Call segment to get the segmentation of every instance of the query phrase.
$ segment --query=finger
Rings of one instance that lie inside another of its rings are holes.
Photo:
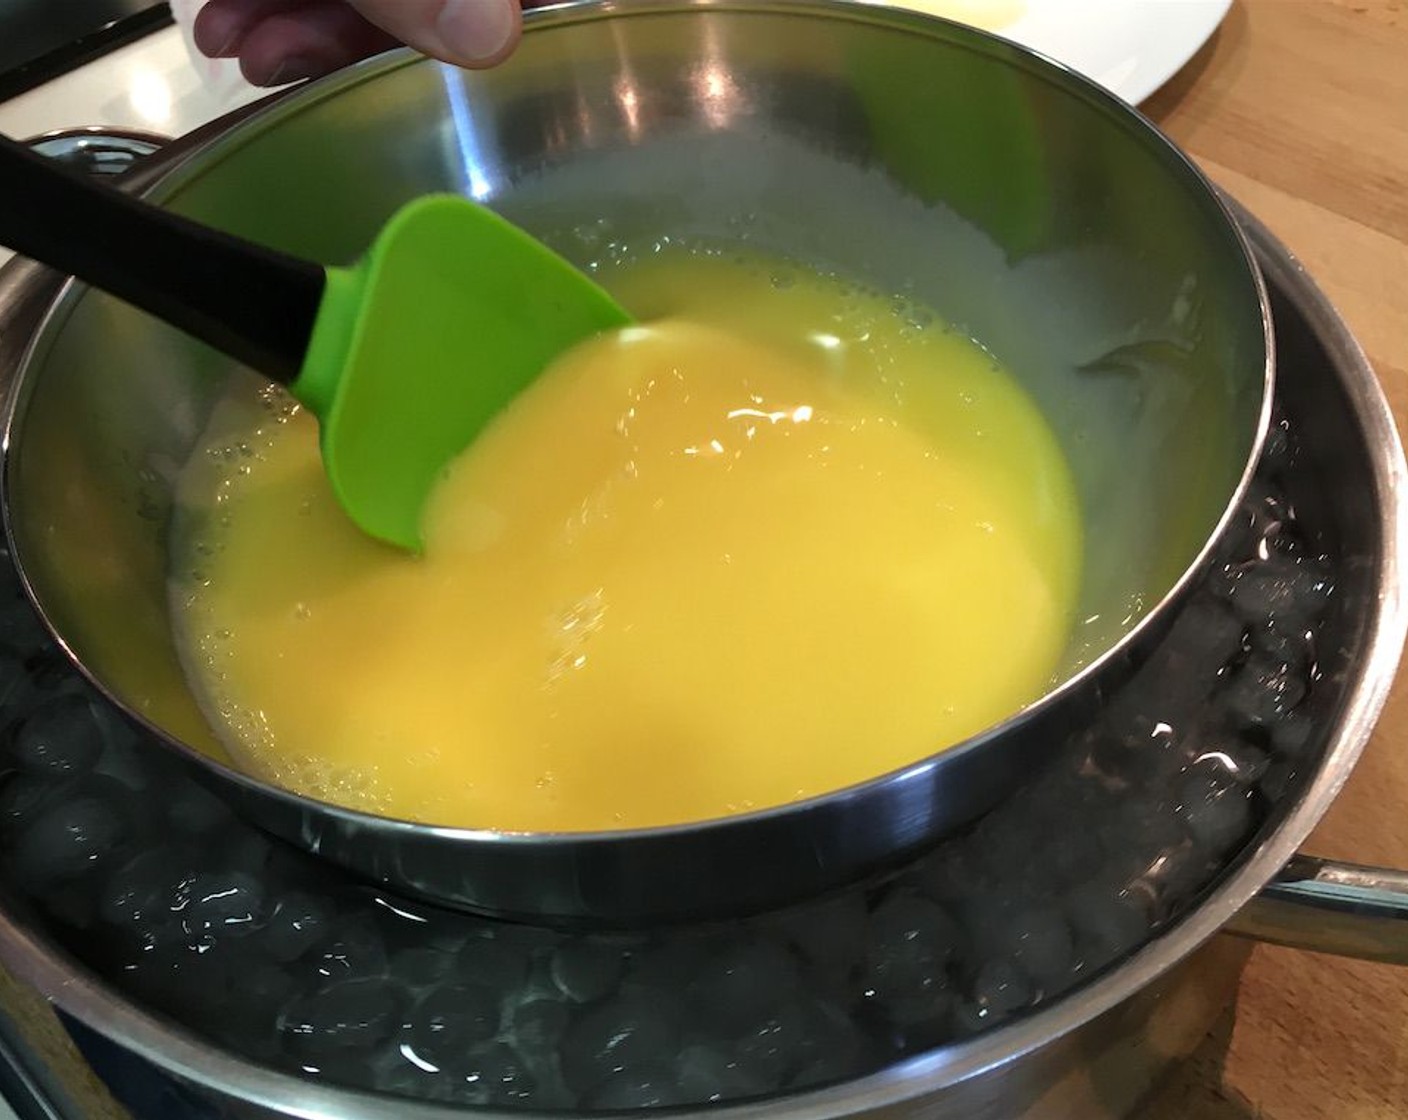
[[[202,53],[211,58],[235,57],[239,53],[242,42],[249,33],[265,19],[275,14],[295,11],[308,5],[311,0],[209,0],[198,12],[193,24],[192,31],[195,44]]]
[[[251,84],[263,86],[278,85],[326,74],[343,66],[396,45],[394,37],[366,20],[341,0],[306,0],[293,9],[274,12],[245,34],[239,49],[241,71]]]
[[[521,32],[519,0],[348,0],[368,19],[417,50],[456,65],[478,68],[496,64],[513,51]]]

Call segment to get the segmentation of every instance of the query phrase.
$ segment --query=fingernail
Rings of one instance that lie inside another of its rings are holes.
[[[267,80],[258,84],[266,86],[278,86],[318,76],[326,71],[327,67],[310,58],[299,56],[294,56],[281,61]]]
[[[436,30],[446,50],[464,64],[472,65],[494,57],[501,53],[509,43],[515,29],[515,20],[511,4],[502,0],[445,0],[437,21]]]

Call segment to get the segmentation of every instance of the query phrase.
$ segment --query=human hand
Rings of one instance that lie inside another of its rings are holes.
[[[244,77],[254,85],[270,86],[323,75],[351,62],[402,43],[447,62],[474,69],[493,65],[511,54],[521,31],[519,0],[208,0],[195,19],[193,33],[196,46],[210,58],[237,57]]]

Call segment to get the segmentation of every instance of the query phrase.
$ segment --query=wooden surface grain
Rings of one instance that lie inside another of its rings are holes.
[[[1217,35],[1182,74],[1145,104],[1144,111],[1288,245],[1335,302],[1373,361],[1401,428],[1408,422],[1408,4],[1401,0],[1238,0]],[[1193,1120],[1394,1120],[1408,1117],[1408,970],[1260,946],[1244,974],[1235,1006],[1194,1060],[1179,1071],[1148,1110],[1148,1120],[1189,1116]],[[1389,707],[1352,778],[1307,847],[1314,854],[1408,867],[1408,674],[1401,674]]]

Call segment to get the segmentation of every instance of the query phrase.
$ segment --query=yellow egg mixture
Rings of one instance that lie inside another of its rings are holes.
[[[644,324],[566,353],[453,464],[426,511],[424,556],[407,556],[363,538],[336,505],[320,467],[314,420],[300,412],[233,406],[182,480],[195,534],[184,546],[173,598],[190,672],[222,737],[249,771],[314,796],[400,818],[503,830],[592,830],[701,820],[830,791],[920,759],[1013,713],[1048,687],[1069,634],[1082,557],[1078,510],[1064,458],[1034,404],[986,352],[922,311],[783,264],[669,251],[604,278]]]

